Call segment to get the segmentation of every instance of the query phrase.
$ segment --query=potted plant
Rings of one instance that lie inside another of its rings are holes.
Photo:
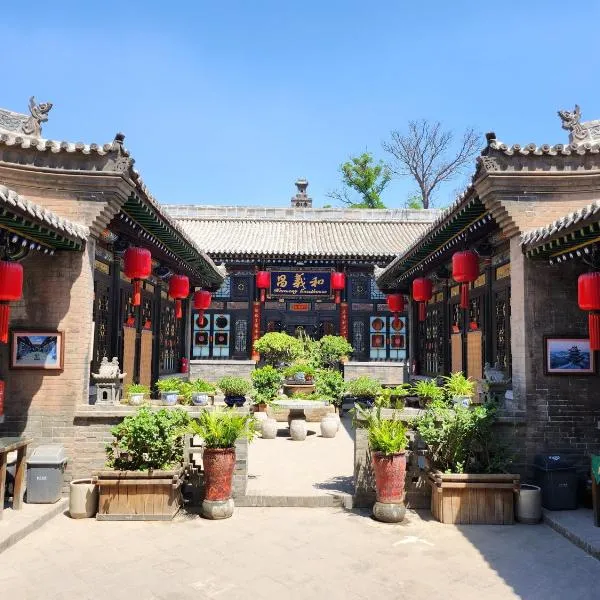
[[[354,416],[355,424],[362,421],[366,429],[375,477],[376,489],[376,502],[373,508],[373,514],[376,519],[386,522],[400,522],[404,517],[405,512],[404,501],[404,495],[406,468],[406,455],[405,451],[408,444],[407,429],[401,421],[395,418],[383,418],[381,412],[381,406],[371,410],[366,410],[357,403]]]
[[[462,372],[458,371],[448,376],[444,376],[443,378],[445,382],[444,387],[448,398],[452,400],[455,403],[460,403],[464,406],[468,406],[470,404],[475,391],[475,383],[471,378],[466,378]]]
[[[140,384],[132,383],[126,386],[126,397],[129,404],[133,406],[138,406],[144,403],[145,396],[150,396],[150,387]]]
[[[149,407],[141,407],[135,414],[127,417],[110,430],[114,438],[106,447],[108,469],[95,474],[93,480],[99,490],[99,510],[97,520],[171,520],[181,505],[180,487],[183,481],[183,439],[189,428],[189,417],[183,409],[168,410],[164,409],[154,410]]]
[[[271,332],[264,335],[254,342],[254,348],[260,355],[263,361],[272,366],[278,367],[284,364],[290,364],[303,353],[303,344],[300,340],[285,333],[277,332]]]
[[[344,391],[344,382],[342,374],[339,371],[331,369],[320,369],[316,372],[315,381],[315,391],[318,398],[326,400],[331,403],[340,411],[342,403],[342,398]]]
[[[239,407],[243,406],[246,400],[246,395],[251,389],[251,383],[242,377],[234,376],[226,376],[221,378],[217,384],[218,388],[222,391],[225,397],[225,404],[230,407],[237,406]]]
[[[181,387],[186,403],[190,403],[197,406],[205,406],[209,404],[209,397],[214,396],[215,390],[215,386],[201,379],[197,379],[189,382],[183,382]]]
[[[393,388],[383,388],[381,394],[376,401],[376,405],[385,408],[391,408],[400,410],[404,408],[404,398],[411,394],[410,389],[404,386],[397,386]]]
[[[466,407],[459,403],[453,404],[451,400],[434,400],[428,405],[424,416],[417,421],[417,430],[428,448],[428,479],[432,489],[431,508],[434,517],[444,523],[512,524],[514,520],[514,495],[519,489],[519,476],[506,473],[510,460],[505,447],[498,442],[493,427],[496,417],[496,406],[490,403],[478,406]]]
[[[179,397],[183,393],[182,384],[185,383],[181,378],[171,376],[160,379],[156,382],[156,387],[160,394],[162,403],[165,405],[173,405],[177,404]]]
[[[430,402],[443,400],[445,396],[444,389],[437,384],[435,380],[431,379],[418,380],[412,387],[412,393],[419,397],[419,403],[421,407],[425,407]]]
[[[283,370],[283,374],[286,380],[296,383],[303,383],[312,384],[316,369],[310,365],[303,362],[297,362]]]
[[[326,335],[321,338],[319,342],[319,350],[320,360],[323,366],[331,367],[335,367],[353,352],[353,348],[349,342],[342,336]]]
[[[267,405],[271,403],[277,396],[281,385],[281,374],[273,367],[268,365],[261,368],[256,369],[252,372],[251,377],[253,389],[253,401],[256,407],[259,412],[265,412]]]
[[[191,429],[193,433],[200,436],[204,441],[203,461],[205,498],[202,504],[202,513],[206,518],[217,519],[226,518],[232,515],[234,506],[232,498],[232,479],[236,460],[235,445],[237,438],[245,438],[251,442],[256,434],[254,417],[226,409],[210,412],[205,410],[197,420],[191,421]]]
[[[382,389],[380,383],[376,380],[367,376],[361,376],[354,380],[347,382],[346,387],[346,391],[347,395],[353,398],[355,402],[365,405],[369,408],[372,407],[376,399],[381,395]]]

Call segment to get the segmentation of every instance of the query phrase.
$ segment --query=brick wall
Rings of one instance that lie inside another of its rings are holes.
[[[215,384],[220,379],[225,376],[238,376],[249,380],[250,376],[256,365],[255,361],[249,360],[191,360],[189,368],[190,379],[195,379],[199,378]]]
[[[344,379],[347,381],[355,379],[361,376],[368,376],[374,378],[382,384],[393,385],[398,385],[408,381],[407,365],[403,362],[348,362],[343,365]]]

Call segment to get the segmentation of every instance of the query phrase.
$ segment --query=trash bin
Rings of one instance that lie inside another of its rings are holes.
[[[27,461],[27,488],[26,503],[56,503],[60,498],[64,480],[64,472],[66,467],[67,459],[64,446],[56,444],[40,445],[34,449]]]
[[[575,467],[564,457],[558,454],[535,455],[534,464],[536,483],[542,488],[542,507],[552,510],[568,510],[577,508],[577,501],[578,479]]]

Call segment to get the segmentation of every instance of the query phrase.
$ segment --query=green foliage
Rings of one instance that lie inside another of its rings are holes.
[[[463,473],[488,473],[505,471],[510,463],[506,449],[497,441],[492,427],[496,416],[496,405],[489,403],[484,405],[469,407],[458,405],[451,407],[445,400],[434,400],[428,406],[424,416],[417,421],[417,430],[428,446],[432,466],[444,472]]]
[[[410,388],[403,386],[398,386],[394,388],[383,388],[380,396],[376,399],[375,404],[378,406],[386,408],[403,409],[405,404],[403,398],[410,394]]]
[[[282,363],[290,363],[301,355],[304,349],[301,341],[285,333],[277,332],[271,332],[264,335],[254,343],[254,348],[261,356],[266,363],[277,368]]]
[[[419,210],[423,209],[423,200],[421,194],[414,194],[407,199],[406,204],[406,208],[415,210]]]
[[[305,363],[297,362],[283,370],[283,374],[286,379],[293,379],[296,374],[300,373],[304,373],[306,378],[310,379],[314,377],[316,370],[314,367],[309,364]]]
[[[261,403],[268,404],[277,397],[278,392],[281,385],[281,374],[273,367],[268,365],[261,368],[256,369],[252,372],[251,376],[254,392],[253,397],[254,403],[259,404]]]
[[[168,377],[160,379],[156,382],[156,386],[159,392],[177,392],[182,395],[184,391],[184,384],[186,383],[183,379],[176,377]]]
[[[114,438],[112,443],[106,446],[107,460],[107,466],[114,469],[139,471],[150,470],[162,470],[171,468],[183,462],[183,437],[189,428],[189,418],[186,412],[180,409],[152,411],[149,407],[142,407],[133,415],[127,417],[120,423],[110,430]]]
[[[381,161],[375,163],[373,156],[370,152],[365,152],[359,156],[352,157],[340,166],[343,184],[350,190],[359,194],[361,200],[357,203],[348,197],[347,191],[339,192],[333,192],[328,195],[332,198],[339,200],[353,208],[372,208],[381,209],[386,208],[381,199],[381,194],[390,182],[392,175],[390,169]]]
[[[298,340],[301,342],[302,350],[299,356],[296,360],[296,364],[307,364],[315,368],[319,368],[321,364],[320,347],[320,341],[315,340],[303,332],[298,336]]]
[[[237,439],[242,438],[252,441],[256,434],[256,422],[253,416],[241,414],[231,409],[214,411],[202,411],[199,418],[191,422],[190,426],[193,433],[203,438],[206,448],[233,448]]]
[[[437,384],[434,380],[418,380],[412,387],[412,392],[421,398],[428,401],[440,401],[445,398],[444,389]]]
[[[204,380],[200,379],[196,379],[196,380],[188,382],[182,382],[180,390],[184,397],[187,404],[191,404],[191,398],[193,393],[199,393],[214,394],[216,390],[214,385]]]
[[[217,384],[218,388],[222,391],[225,396],[245,396],[251,389],[251,383],[242,377],[234,376],[223,376]]]
[[[367,410],[356,403],[354,411],[355,415],[355,421],[363,421],[367,430],[369,446],[373,452],[381,452],[386,455],[389,455],[405,451],[408,444],[407,430],[404,424],[396,418],[386,419],[381,416],[381,406],[371,410]]]
[[[324,402],[331,403],[330,399],[327,398],[320,395],[316,391],[311,393],[303,392],[297,392],[292,394],[291,399],[301,401],[320,401]]]
[[[459,371],[454,373],[449,376],[444,376],[443,378],[445,382],[444,386],[447,396],[451,399],[458,396],[471,398],[474,395],[476,382],[469,378],[466,378],[462,372]]]
[[[346,385],[346,392],[351,396],[357,398],[370,398],[375,399],[382,394],[382,388],[379,382],[374,379],[367,376],[362,376],[350,381]]]
[[[322,337],[319,342],[318,351],[320,361],[323,366],[335,366],[343,358],[347,357],[353,352],[353,348],[349,342],[344,337],[340,336],[327,335]]]
[[[319,369],[316,374],[315,380],[316,394],[320,398],[325,399],[337,406],[341,405],[345,386],[343,376],[339,371],[330,369]]]
[[[125,391],[126,395],[128,396],[132,394],[143,394],[146,396],[150,396],[150,388],[142,384],[132,383],[126,386]]]

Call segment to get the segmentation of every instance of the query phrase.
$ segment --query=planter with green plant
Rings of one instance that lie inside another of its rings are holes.
[[[418,396],[420,406],[425,407],[431,402],[444,400],[445,396],[444,389],[436,383],[436,381],[432,379],[423,379],[414,383],[412,387],[412,393]]]
[[[376,519],[386,522],[399,522],[403,520],[405,514],[404,497],[406,468],[406,448],[408,444],[407,429],[401,421],[395,418],[388,419],[382,416],[380,407],[369,410],[364,409],[361,405],[355,404],[354,422],[366,429],[375,477],[376,489],[376,502],[373,508],[373,514]]]
[[[184,452],[183,439],[189,428],[189,417],[183,409],[168,410],[164,409],[154,410],[149,407],[141,407],[135,414],[127,417],[110,430],[114,439],[106,448],[108,470],[104,470],[95,474],[93,479],[99,490],[99,503],[98,520],[171,520],[181,506],[180,489],[184,474],[183,464]]]
[[[403,385],[392,388],[383,388],[380,396],[376,400],[375,404],[384,408],[390,408],[400,410],[404,408],[405,404],[405,397],[409,396],[411,392],[410,388]]]
[[[287,382],[300,383],[312,383],[315,375],[316,369],[309,364],[302,362],[297,362],[283,370],[283,374]]]
[[[362,404],[369,408],[373,406],[377,398],[381,395],[382,389],[380,383],[376,380],[367,376],[362,376],[346,383],[346,395],[348,396],[356,403]]]
[[[444,382],[444,389],[448,399],[452,400],[453,403],[459,403],[465,406],[471,404],[475,391],[476,383],[472,379],[465,377],[463,373],[459,371],[443,377]]]
[[[204,443],[203,458],[204,482],[205,497],[202,504],[202,515],[207,518],[214,519],[220,519],[230,517],[233,513],[234,504],[232,498],[232,481],[236,458],[235,447],[236,440],[244,438],[251,442],[256,434],[256,422],[253,416],[240,414],[229,409],[203,412],[198,419],[191,422],[191,431],[202,438]]]
[[[428,405],[424,416],[417,421],[417,430],[428,448],[428,459],[429,465],[428,478],[432,489],[431,508],[434,517],[444,523],[512,524],[514,520],[514,495],[519,489],[519,476],[507,473],[511,460],[505,446],[500,443],[494,429],[497,407],[491,403],[469,407],[443,400],[435,400]]]
[[[145,400],[145,398],[150,396],[150,387],[140,384],[130,383],[132,384],[127,385],[125,389],[127,401],[129,405],[135,406],[139,406],[143,404]]]
[[[345,361],[353,351],[353,348],[349,342],[342,336],[326,335],[319,340],[319,349],[320,361],[323,366],[331,368],[337,367],[339,363]]]
[[[256,369],[252,372],[251,376],[253,391],[253,401],[258,412],[265,412],[267,407],[273,400],[277,398],[282,382],[282,377],[278,370],[268,365],[261,368]]]
[[[183,384],[186,382],[182,379],[177,377],[166,377],[158,380],[156,383],[156,387],[160,394],[162,403],[165,405],[173,405],[177,404],[180,395],[183,396]]]
[[[338,411],[340,410],[345,387],[343,376],[339,371],[331,369],[320,369],[316,372],[315,379],[315,394],[320,398],[328,401],[335,406]]]
[[[277,368],[283,365],[290,364],[297,358],[302,355],[304,348],[303,344],[300,340],[285,333],[277,332],[271,332],[264,335],[254,342],[254,348],[260,355],[262,360],[267,364]]]
[[[215,391],[215,386],[204,380],[200,379],[188,382],[184,382],[181,386],[181,390],[183,394],[186,404],[191,404],[197,406],[204,406],[209,405],[210,397],[214,397]]]
[[[250,391],[252,386],[250,382],[242,377],[234,376],[226,376],[221,378],[217,384],[217,387],[221,390],[225,397],[225,402],[227,406],[231,407],[235,406],[239,407],[243,406],[246,400],[246,396]]]

